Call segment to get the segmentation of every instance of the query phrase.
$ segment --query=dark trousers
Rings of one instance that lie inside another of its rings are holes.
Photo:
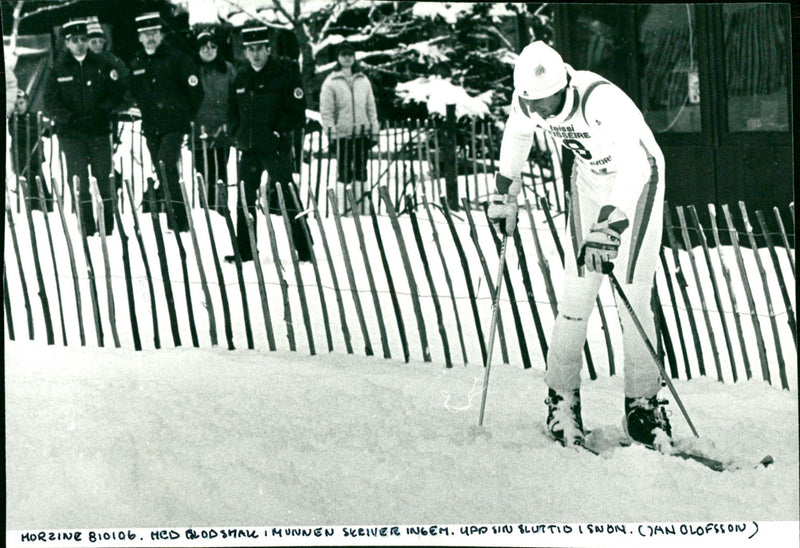
[[[207,148],[205,154],[202,148],[195,147],[194,158],[194,164],[196,172],[203,174],[203,178],[207,189],[207,201],[209,209],[220,210],[227,195],[223,192],[218,198],[217,194],[217,182],[222,181],[223,186],[227,188],[228,181],[227,170],[230,148],[226,147],[222,148]]]
[[[308,260],[312,253],[305,239],[304,226],[308,229],[304,218],[298,219],[293,218],[301,211],[296,207],[288,185],[293,185],[291,153],[268,153],[249,151],[242,151],[239,166],[239,177],[243,182],[246,203],[255,225],[257,195],[260,184],[261,175],[265,169],[269,177],[266,188],[269,213],[281,215],[275,184],[280,183],[283,191],[283,195],[288,215],[292,218],[292,235],[300,260]],[[237,239],[240,252],[243,260],[251,260],[253,256],[253,251],[250,244],[249,234],[241,203],[241,197],[237,197]]]
[[[104,207],[104,219],[106,235],[113,233],[114,219],[113,210],[115,197],[114,186],[110,178],[111,172],[111,148],[108,135],[87,135],[83,136],[61,136],[59,140],[60,146],[65,155],[68,180],[72,189],[73,176],[79,176],[78,193],[79,216],[84,234],[90,236],[98,232],[94,216],[92,200],[88,175],[90,166],[92,175],[96,178]]]
[[[188,220],[180,185],[178,167],[180,160],[183,132],[172,132],[167,134],[146,136],[147,147],[150,153],[152,164],[157,173],[160,185],[168,190],[174,216],[168,214],[168,228],[182,232],[188,230]],[[163,199],[167,198],[167,193],[162,190],[159,194]],[[160,168],[163,162],[164,170]],[[166,181],[163,179],[166,174]]]

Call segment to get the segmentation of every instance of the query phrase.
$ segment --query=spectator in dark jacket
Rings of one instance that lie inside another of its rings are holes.
[[[110,116],[121,103],[124,90],[118,72],[108,61],[88,50],[86,24],[84,20],[73,20],[63,26],[62,31],[68,51],[57,60],[46,82],[44,100],[45,110],[54,121],[61,149],[65,154],[68,181],[71,187],[74,175],[79,177],[78,195],[79,213],[84,234],[90,236],[97,233],[89,182],[89,169],[97,181],[104,204],[105,228],[107,235],[113,231],[113,184],[110,180],[111,169]]]
[[[161,21],[158,12],[137,16],[136,21],[140,42],[143,46],[131,63],[131,90],[141,112],[143,134],[161,185],[167,186],[175,215],[169,218],[168,228],[181,232],[188,231],[188,221],[180,186],[178,169],[184,136],[189,133],[191,122],[196,115],[204,94],[195,63],[186,55],[164,44]],[[166,181],[160,166],[163,162]]]
[[[305,218],[294,219],[298,211],[287,187],[293,183],[292,172],[292,132],[300,130],[304,126],[306,104],[302,81],[297,63],[288,59],[270,56],[268,27],[243,29],[242,35],[245,52],[249,64],[237,73],[231,91],[230,126],[235,136],[236,146],[241,152],[238,177],[244,182],[245,199],[251,216],[256,219],[256,200],[262,173],[266,169],[269,179],[267,188],[270,213],[280,214],[277,199],[270,196],[275,190],[275,183],[281,183],[288,212],[293,219],[292,234],[300,260],[307,261],[311,259],[311,250],[306,242],[303,229]],[[241,201],[237,199],[237,226],[238,246],[243,260],[252,260],[253,256]],[[229,261],[234,259],[230,256],[225,259]]]
[[[227,121],[229,105],[229,92],[235,73],[233,66],[219,55],[219,45],[217,39],[210,31],[205,30],[198,33],[197,42],[200,60],[200,78],[204,91],[204,98],[195,120],[195,132],[194,163],[196,171],[203,174],[207,190],[208,206],[217,210],[216,182],[220,181],[227,187],[227,166],[230,148],[230,144],[227,134]],[[224,193],[219,199],[224,199]]]
[[[29,102],[27,93],[23,89],[18,89],[15,105],[15,109],[9,121],[9,129],[11,137],[11,156],[14,173],[19,177],[25,177],[27,182],[31,199],[30,208],[45,211],[45,205],[41,199],[35,179],[37,176],[42,183],[45,195],[46,207],[48,211],[52,211],[53,206],[52,199],[46,186],[42,171],[43,145],[41,137],[49,133],[49,129],[39,128],[37,113],[29,111]]]

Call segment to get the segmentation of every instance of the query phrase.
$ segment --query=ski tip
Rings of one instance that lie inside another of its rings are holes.
[[[774,463],[774,459],[771,455],[767,455],[758,463],[765,468]]]

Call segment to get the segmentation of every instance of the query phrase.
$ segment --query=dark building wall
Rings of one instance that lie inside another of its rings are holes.
[[[707,203],[736,205],[743,199],[750,210],[780,208],[788,213],[788,204],[794,200],[793,154],[791,127],[791,84],[790,11],[788,5],[741,4],[615,5],[588,5],[573,4],[556,6],[556,47],[573,67],[595,71],[614,82],[627,92],[643,112],[666,156],[666,199],[674,204],[695,205],[702,217],[707,214]],[[787,217],[786,226],[794,226]]]

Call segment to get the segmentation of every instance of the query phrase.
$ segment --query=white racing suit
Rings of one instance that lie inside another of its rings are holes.
[[[640,111],[623,91],[598,75],[587,71],[575,71],[567,65],[570,78],[564,108],[560,113],[546,119],[528,110],[515,93],[503,138],[500,157],[500,175],[519,180],[530,150],[534,129],[539,126],[559,144],[575,152],[566,240],[564,289],[553,331],[547,359],[546,385],[561,394],[581,387],[582,348],[586,339],[588,322],[604,275],[577,266],[577,257],[601,207],[609,204],[626,214],[630,224],[623,233],[614,271],[651,342],[655,341],[654,315],[651,306],[651,292],[659,257],[663,220],[664,158]],[[617,304],[623,331],[625,397],[652,397],[660,388],[660,374],[622,301],[617,296]]]

